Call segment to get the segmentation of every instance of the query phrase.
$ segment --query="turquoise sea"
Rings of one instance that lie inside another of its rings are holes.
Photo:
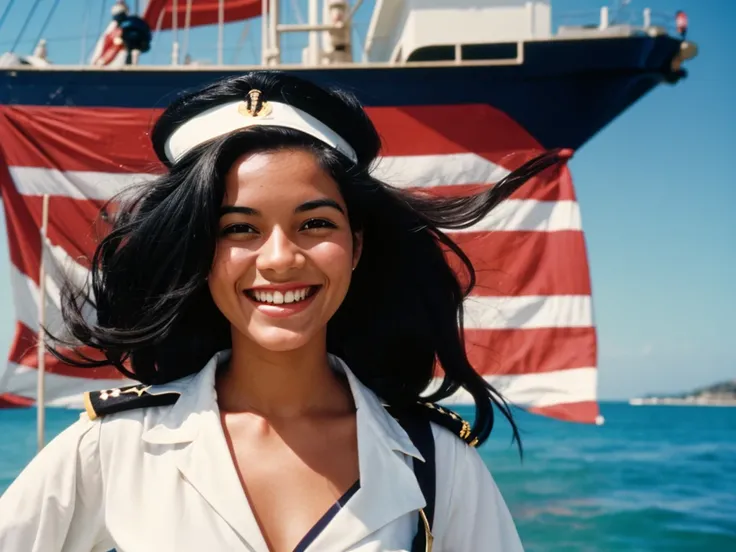
[[[559,422],[520,412],[518,418],[523,434],[526,455],[521,463],[514,448],[510,447],[510,433],[500,419],[492,440],[480,449],[512,512],[527,551],[605,552],[614,551],[736,551],[736,408],[653,406],[634,407],[621,403],[603,403],[604,426],[586,426]],[[35,410],[0,410],[0,494],[35,453]],[[77,419],[78,413],[54,409],[47,412],[49,438]],[[465,409],[458,409],[465,417],[470,413]]]

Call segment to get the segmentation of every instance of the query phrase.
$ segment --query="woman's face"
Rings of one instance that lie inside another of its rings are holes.
[[[297,149],[246,154],[237,160],[226,175],[226,190],[221,212],[217,250],[208,282],[214,302],[230,322],[234,330],[248,340],[270,351],[290,351],[301,348],[315,338],[324,339],[327,323],[341,304],[348,290],[352,270],[359,256],[359,239],[354,240],[348,221],[346,207],[336,182],[320,166],[312,153]]]

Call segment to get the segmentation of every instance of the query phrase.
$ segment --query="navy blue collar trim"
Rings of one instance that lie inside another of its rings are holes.
[[[340,510],[346,505],[349,500],[360,488],[360,482],[358,479],[317,522],[307,533],[298,544],[295,548],[293,552],[304,552],[308,547],[319,535]]]

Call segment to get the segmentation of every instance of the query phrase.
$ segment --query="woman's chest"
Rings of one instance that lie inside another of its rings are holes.
[[[357,448],[354,431],[348,432],[332,431],[328,437],[307,427],[297,428],[285,428],[281,431],[250,431],[237,423],[225,425],[226,436],[234,465],[245,496],[269,547],[276,552],[302,550],[316,537],[351,500],[360,487]]]
[[[182,552],[210,550],[269,552],[293,549],[280,547],[269,548],[269,540],[244,491],[235,465],[201,462],[196,451],[150,457],[133,468],[107,478],[104,507],[107,530],[117,552]],[[336,501],[308,527],[298,498],[285,492],[281,481],[272,489],[283,496],[276,502],[284,507],[276,521],[280,527],[299,527],[293,534],[301,536],[293,550],[300,552],[340,552],[347,550],[359,552],[408,551],[416,525],[416,515],[409,512],[366,534],[364,519],[386,505],[368,503],[359,496],[360,488],[342,504]],[[286,496],[292,496],[292,503],[284,502]]]

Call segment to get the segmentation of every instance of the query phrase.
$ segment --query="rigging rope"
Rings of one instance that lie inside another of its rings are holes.
[[[60,0],[54,0],[54,3],[49,11],[45,20],[41,28],[38,33],[38,35],[34,43],[36,46],[40,41],[55,11],[58,6]]]
[[[80,52],[80,59],[79,64],[84,66],[86,53],[88,35],[89,27],[89,20],[90,4],[91,0],[86,0],[84,10],[83,31],[81,39]]]
[[[20,42],[22,37],[36,10],[41,0],[35,0],[35,1],[22,27],[17,36],[13,45],[10,50],[10,52],[14,52]]]
[[[3,13],[0,17],[0,28],[2,28],[2,26],[6,19],[15,1],[16,0],[10,0]]]

